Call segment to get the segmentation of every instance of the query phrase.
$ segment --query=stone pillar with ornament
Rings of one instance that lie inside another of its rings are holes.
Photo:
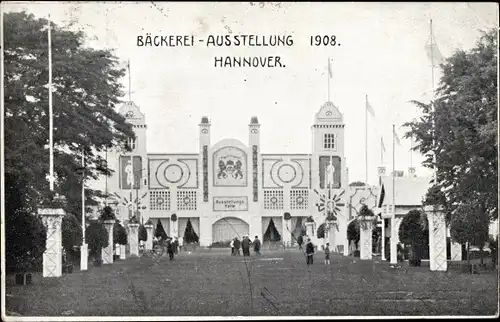
[[[462,261],[462,245],[452,240],[451,243],[451,261]]]
[[[131,257],[135,257],[139,256],[139,244],[138,235],[139,223],[129,223],[128,225],[129,231],[128,236],[128,240],[130,251],[130,255]]]
[[[310,237],[312,242],[313,240],[314,235],[315,237],[314,230],[314,222],[312,218],[313,217],[308,217],[305,224],[306,228],[306,234],[309,239]],[[304,244],[308,241],[304,240]]]
[[[46,228],[46,249],[43,255],[43,277],[60,277],[62,274],[62,238],[61,227],[62,219],[65,215],[65,211],[60,208],[38,208],[38,214],[42,216],[43,222]]]
[[[102,249],[102,260],[103,264],[112,264],[113,262],[114,245],[113,242],[113,228],[115,221],[113,220],[104,220],[104,225],[108,233],[108,246]]]
[[[283,220],[284,218],[283,232],[282,237],[283,235],[283,242],[286,247],[290,247],[291,245],[292,236],[291,235],[292,230],[291,223],[291,217],[290,213],[286,212],[284,214]]]
[[[373,244],[372,240],[373,230],[373,223],[375,219],[375,216],[359,216],[357,219],[359,223],[360,229],[360,243],[359,241],[360,249],[360,260],[372,260],[372,250]]]
[[[147,232],[146,250],[152,250],[153,248],[153,229],[154,227],[152,223],[148,220],[144,226]]]
[[[120,260],[125,260],[126,258],[126,245],[119,245],[120,249]]]
[[[330,250],[330,251],[335,253],[337,252],[336,237],[337,228],[337,224],[335,220],[331,220],[327,217],[326,225],[327,239],[329,244]]]
[[[447,271],[447,253],[446,246],[447,244],[446,235],[447,230],[444,212],[439,207],[431,206],[425,206],[424,210],[427,216],[429,227],[429,246],[430,268],[431,271]]]
[[[172,214],[170,218],[170,236],[173,238],[178,237],[178,219],[176,214]]]

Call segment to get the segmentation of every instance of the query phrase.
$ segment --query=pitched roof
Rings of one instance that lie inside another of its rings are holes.
[[[395,206],[418,206],[422,204],[422,201],[431,185],[431,178],[427,177],[394,177],[395,185]],[[392,205],[393,187],[393,180],[392,176],[387,176],[382,178],[382,188],[379,194],[379,205]]]

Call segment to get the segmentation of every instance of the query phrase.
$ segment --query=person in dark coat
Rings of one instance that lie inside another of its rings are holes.
[[[255,238],[253,242],[254,250],[254,251],[256,255],[256,256],[260,256],[261,255],[260,252],[261,243],[259,239],[258,240],[258,236],[255,236]]]
[[[251,242],[248,236],[244,236],[243,240],[242,241],[242,245],[243,255],[246,256],[250,256],[250,246]]]
[[[299,250],[302,250],[303,238],[302,234],[301,236],[300,234],[297,239],[297,243],[299,247]]]
[[[236,237],[234,241],[234,249],[235,255],[240,255],[240,248],[241,244],[240,240]]]
[[[314,246],[309,237],[307,240],[306,246],[307,264],[307,265],[311,265],[313,264]]]
[[[174,256],[174,243],[170,237],[167,241],[167,250],[169,257],[170,260],[173,260]]]

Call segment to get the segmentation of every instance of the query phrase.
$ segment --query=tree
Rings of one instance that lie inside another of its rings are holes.
[[[281,240],[281,236],[277,229],[276,228],[273,219],[271,218],[267,228],[265,232],[263,237],[263,241],[267,241],[276,242]]]
[[[159,238],[160,236],[162,240],[166,240],[168,237],[167,233],[166,233],[160,220],[158,219],[155,231],[155,237]]]
[[[101,213],[99,219],[100,221],[115,220],[116,220],[116,217],[113,209],[109,206],[105,206],[101,211]]]
[[[42,266],[42,258],[43,254],[46,249],[46,229],[40,216],[31,214],[24,211],[19,211],[5,216],[5,252],[6,268],[8,272],[16,271],[17,272],[26,272],[32,270],[40,270]]]
[[[125,228],[119,222],[115,222],[113,232],[113,243],[115,244],[126,245],[128,242],[127,236],[127,232]]]
[[[194,229],[190,220],[191,219],[188,219],[185,230],[184,235],[184,241],[187,243],[198,243],[199,241],[199,237],[194,230]]]
[[[96,178],[100,175],[110,175],[110,170],[101,155],[104,150],[114,147],[122,148],[127,139],[135,137],[132,126],[125,122],[125,118],[115,111],[119,98],[123,96],[120,80],[125,74],[125,70],[118,67],[118,60],[109,50],[96,50],[84,46],[85,36],[82,32],[74,32],[52,23],[52,50],[54,173],[56,177],[55,191],[67,198],[66,213],[81,213],[81,194],[82,178]],[[49,184],[45,177],[49,172],[49,155],[46,145],[48,141],[48,46],[47,19],[35,19],[32,14],[13,12],[4,14],[4,96],[5,180],[6,215],[10,215],[20,208],[30,208],[32,213],[40,201],[49,199]],[[86,188],[86,205],[96,205],[96,198],[102,197],[102,192]],[[81,174],[81,156],[83,150],[85,154],[85,174]],[[21,194],[19,198],[14,197],[16,193]]]
[[[402,220],[399,229],[398,234],[400,241],[406,245],[410,245],[411,253],[410,265],[419,267],[426,247],[429,248],[429,234],[427,218],[425,214],[418,210],[410,210]]]
[[[322,223],[321,226],[320,224],[317,230],[317,238],[325,238],[325,231],[326,223]]]
[[[108,233],[106,229],[103,224],[97,221],[92,221],[86,229],[85,233],[86,241],[88,244],[89,250],[89,254],[100,259],[101,249],[107,247],[109,243],[108,238]]]
[[[147,241],[147,235],[148,237],[147,231],[144,225],[141,224],[139,227],[138,232],[138,237],[139,241]]]
[[[404,137],[408,138],[413,137],[416,142],[415,149],[425,156],[424,166],[437,169],[436,183],[428,193],[427,204],[441,207],[446,214],[446,218],[450,224],[452,238],[459,242],[465,241],[483,244],[488,236],[484,232],[489,221],[497,218],[498,204],[497,107],[497,52],[498,48],[496,30],[491,30],[481,35],[476,47],[469,51],[458,50],[441,65],[443,74],[436,92],[436,98],[432,104],[413,101],[422,111],[420,119],[404,124],[410,128]],[[478,235],[476,229],[482,230]]]
[[[347,238],[349,242],[354,241],[356,248],[358,248],[358,246],[360,239],[360,232],[359,221],[356,219],[355,219],[348,225],[347,230]]]
[[[63,217],[61,225],[62,241],[62,245],[68,255],[73,255],[74,251],[74,246],[80,246],[82,243],[82,239],[83,233],[81,225],[77,218],[72,214],[68,214]]]

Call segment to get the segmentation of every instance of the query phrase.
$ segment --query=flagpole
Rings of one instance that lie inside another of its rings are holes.
[[[130,64],[130,58],[128,61],[127,69],[128,67],[129,88],[128,92],[129,96],[129,102],[131,102],[131,81]]]
[[[381,140],[380,142],[381,144],[380,149],[381,153],[380,157],[382,158],[380,158],[381,162],[381,167],[383,164],[383,156],[384,148],[383,143],[383,139],[381,136]]]
[[[367,142],[368,138],[367,131],[367,126],[368,120],[367,122],[368,116],[368,99],[366,94],[365,99],[365,183],[368,184],[368,151]]]
[[[327,64],[328,71],[327,75],[328,81],[328,92],[327,94],[328,98],[328,102],[330,102],[330,57],[328,57],[328,66]]]
[[[53,114],[52,91],[52,63],[51,40],[51,19],[49,13],[48,18],[48,47],[49,79],[48,83],[49,91],[49,151],[49,175],[50,191],[54,190],[54,171],[53,142]]]
[[[395,211],[395,126],[393,123],[393,131],[392,135],[393,139],[393,148],[392,181],[392,207],[391,226],[391,230],[390,253],[390,264],[397,264],[397,246],[396,242],[397,238],[396,234],[395,223],[396,216]]]
[[[434,78],[434,41],[433,36],[432,19],[430,19],[430,34],[431,68],[431,83],[432,87],[431,96],[432,101],[431,102],[431,110],[433,115],[432,124],[433,132],[433,136],[435,136],[435,113],[434,102],[435,96],[434,89],[435,91]],[[433,184],[436,185],[437,181],[436,157],[435,144],[435,138],[434,137],[433,152]]]

